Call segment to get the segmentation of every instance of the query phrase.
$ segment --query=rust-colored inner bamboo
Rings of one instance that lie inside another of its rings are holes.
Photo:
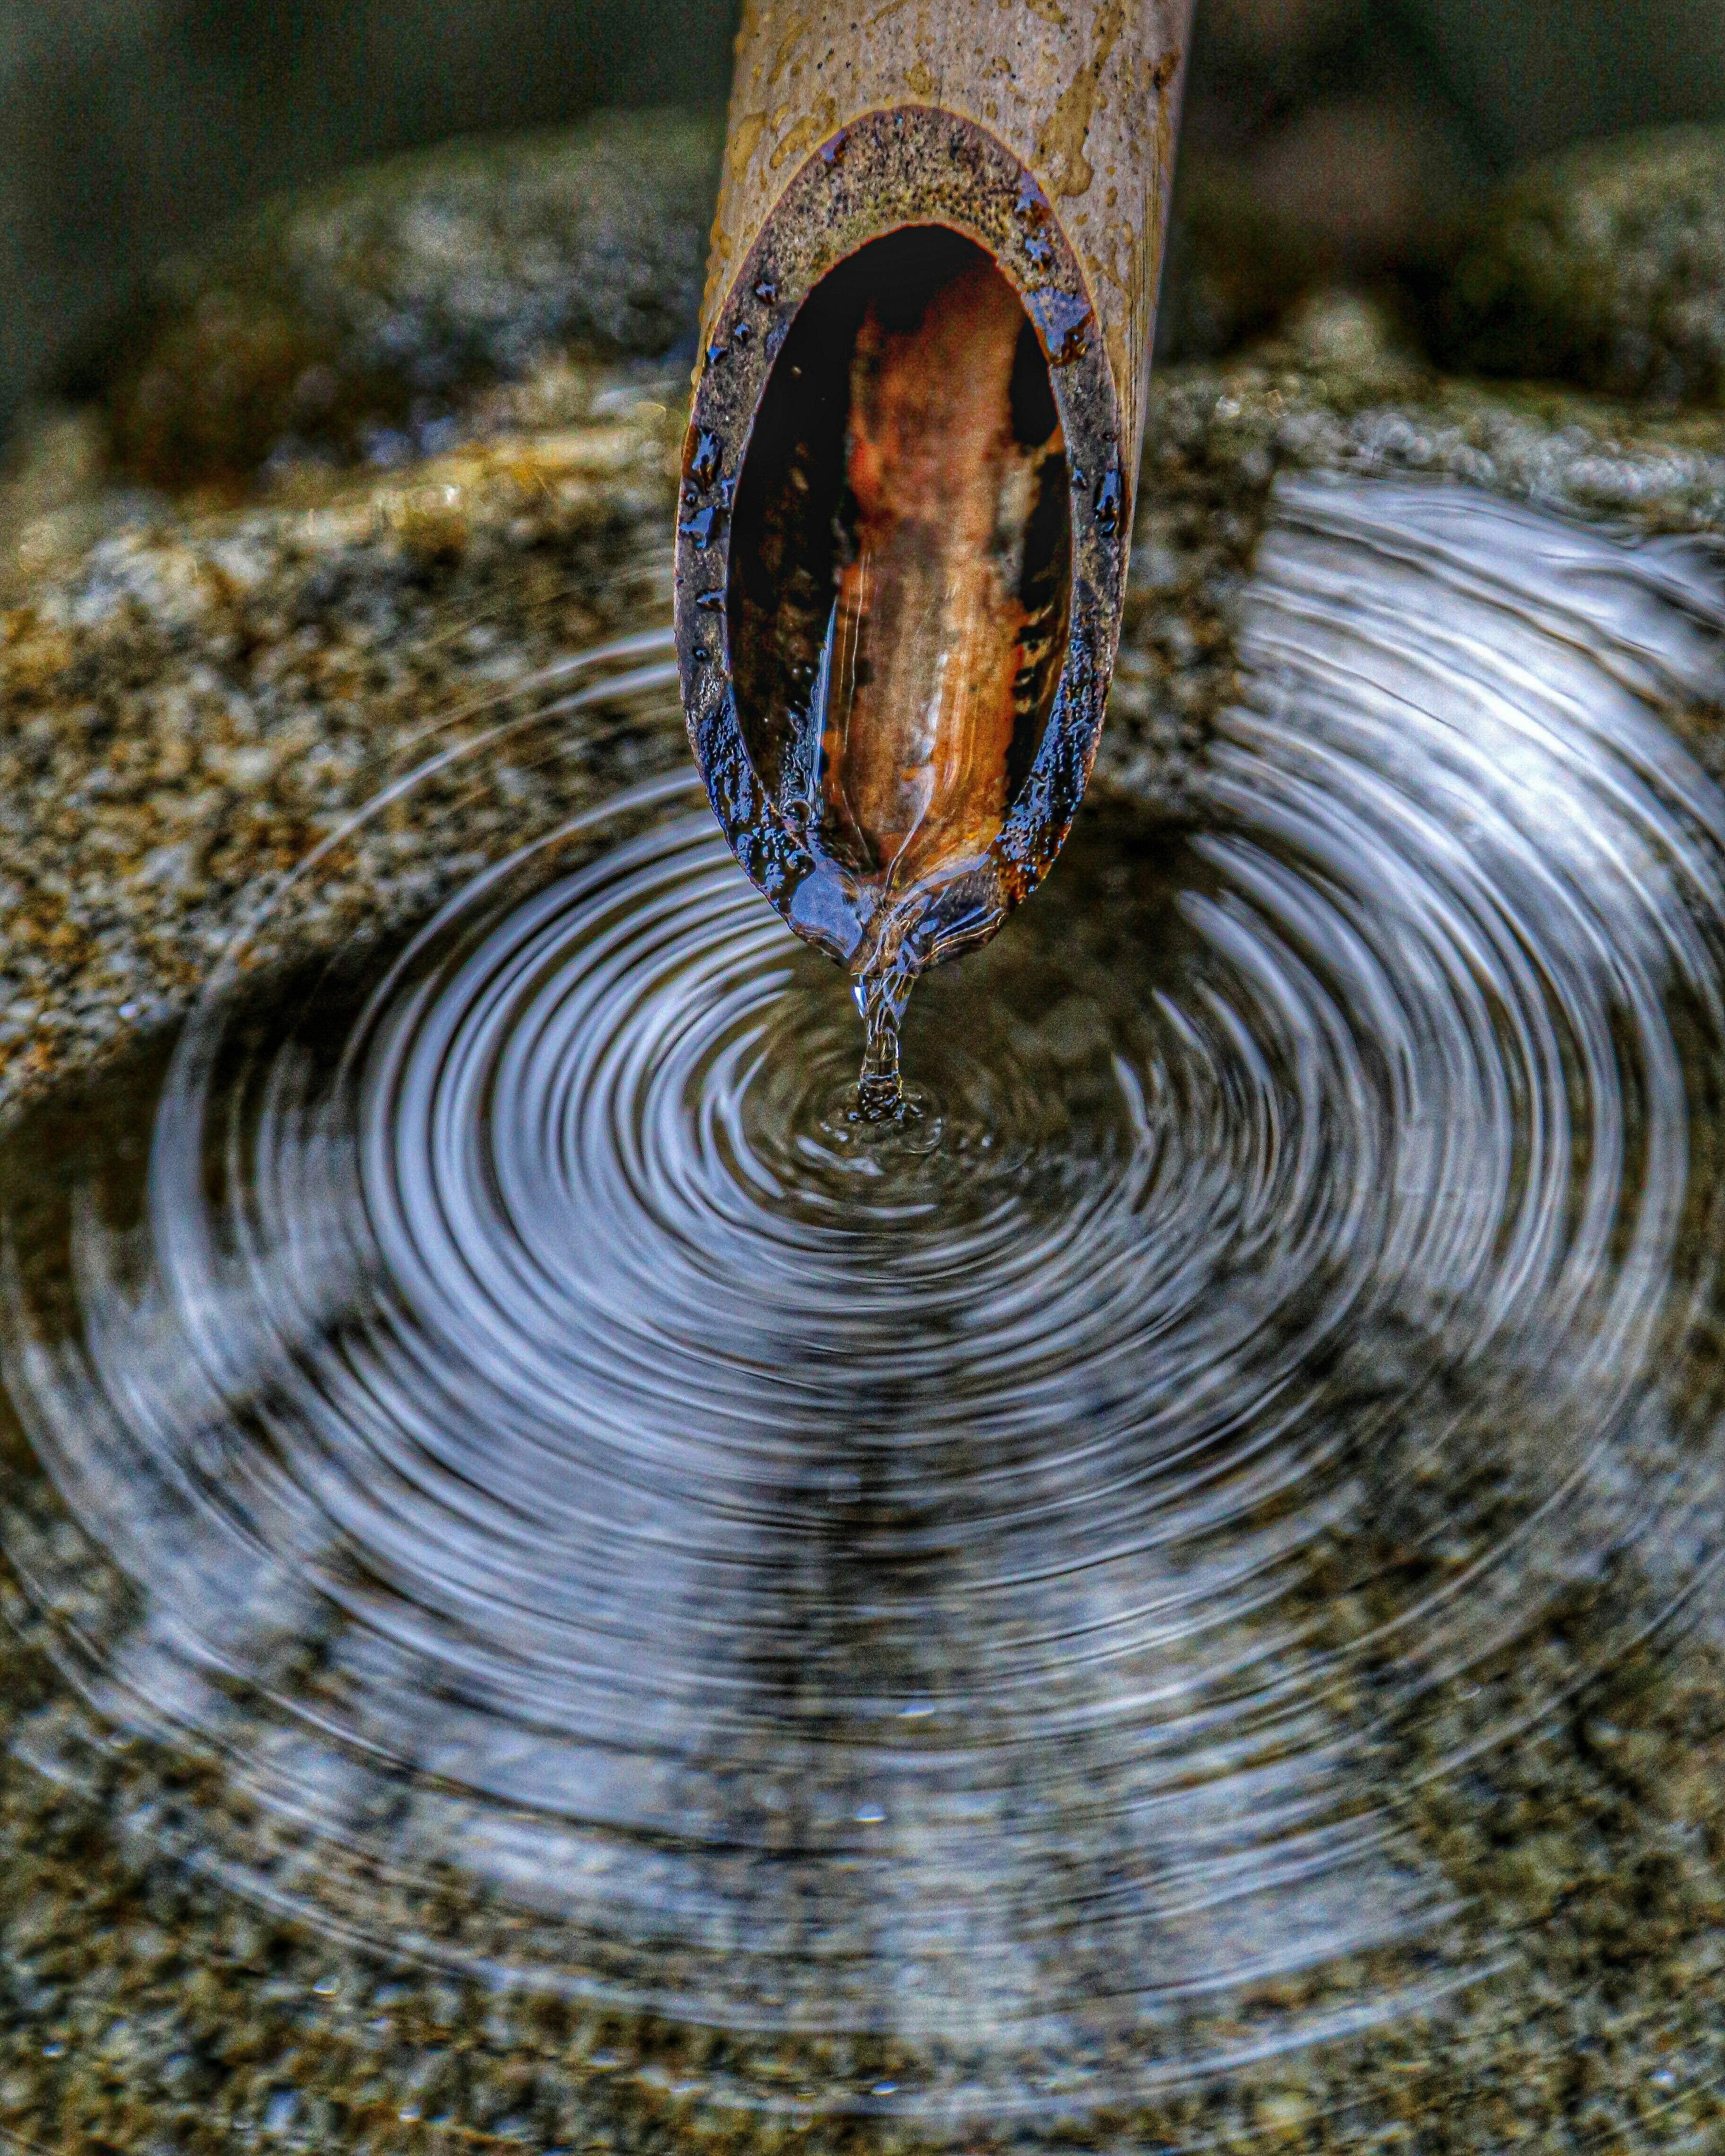
[[[892,894],[953,872],[987,850],[1032,763],[1051,708],[1069,629],[1071,541],[1064,442],[1045,359],[1018,295],[983,249],[944,228],[917,228],[877,242],[836,270],[804,307],[768,382],[738,494],[732,545],[732,652],[740,719],[760,777],[816,851]]]

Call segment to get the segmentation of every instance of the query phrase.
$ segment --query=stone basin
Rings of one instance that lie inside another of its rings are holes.
[[[0,1116],[52,1132],[83,1084],[173,1026],[260,899],[388,780],[512,697],[550,699],[568,653],[668,619],[669,544],[688,378],[660,320],[640,308],[640,335],[550,329],[474,364],[434,415],[444,434],[393,440],[387,465],[352,461],[357,421],[326,455],[279,454],[261,477],[126,463],[131,392],[38,420],[0,496]],[[564,2148],[913,2145],[933,2129],[785,2114],[747,2120],[701,2093],[717,2038],[633,2030],[614,2012],[506,1994],[302,1931],[183,1863],[131,1803],[127,1762],[90,1751],[9,1583],[0,1683],[0,2127],[27,2147],[103,2150]],[[1486,2149],[1601,2142],[1632,2151],[1712,2146],[1723,2115],[1702,2069],[1721,2044],[1709,1976],[1725,1889],[1725,1663],[1708,1629],[1641,1647],[1569,1697],[1560,1671],[1587,1619],[1580,1606],[1524,1671],[1536,1726],[1411,1802],[1420,1840],[1458,1897],[1532,1940],[1516,1994],[1486,1979],[1425,2020],[1250,2065],[1112,2120],[1062,2125],[1060,2146]],[[1620,537],[1707,549],[1725,534],[1725,423],[1537,388],[1445,378],[1397,349],[1368,305],[1319,295],[1271,343],[1230,362],[1163,372],[1153,393],[1125,643],[1095,785],[1176,825],[1191,816],[1222,716],[1236,701],[1261,542],[1291,483],[1324,476],[1451,482]],[[506,803],[450,799],[447,854],[363,844],[336,900],[299,911],[259,962],[292,967],[368,917],[410,919],[509,838]],[[676,766],[686,750],[675,725],[631,732],[600,704],[569,723],[593,727],[592,789]],[[1718,704],[1699,691],[1671,722],[1702,768],[1725,773]],[[340,374],[347,354],[326,305],[316,365]],[[675,247],[650,256],[640,289],[683,272]],[[962,2145],[1004,2148],[1016,2128],[983,2123]],[[697,129],[685,151],[686,192],[707,148]]]

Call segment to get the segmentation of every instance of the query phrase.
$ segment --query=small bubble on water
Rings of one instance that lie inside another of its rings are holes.
[[[298,2095],[290,2089],[278,2089],[270,2095],[264,2107],[262,2121],[263,2131],[273,2136],[285,2135],[293,2128],[299,2112],[300,2105]]]

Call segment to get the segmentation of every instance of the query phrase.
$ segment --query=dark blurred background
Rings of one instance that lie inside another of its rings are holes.
[[[552,124],[603,105],[721,105],[726,92],[732,11],[720,0],[0,0],[0,421],[95,336],[161,256],[278,189],[382,154],[462,135]],[[1163,349],[1202,354],[1237,341],[1274,303],[1277,285],[1370,275],[1376,264],[1437,250],[1482,186],[1529,157],[1572,141],[1671,121],[1725,117],[1725,7],[1708,0],[1200,0],[1182,180],[1189,228],[1224,235],[1223,270],[1173,295]],[[1252,257],[1235,290],[1224,264]]]

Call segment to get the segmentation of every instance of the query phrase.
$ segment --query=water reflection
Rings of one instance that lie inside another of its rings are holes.
[[[8,1156],[10,1391],[31,1445],[7,1539],[94,1714],[204,1773],[170,1808],[146,1762],[126,1801],[243,1889],[394,1947],[737,2032],[712,2080],[749,2102],[1003,2114],[1103,2103],[1431,2002],[1513,1948],[1437,1860],[1422,1794],[1534,1724],[1558,1695],[1522,1641],[1574,1608],[1573,1686],[1707,1587],[1725,1451],[1715,1364],[1721,1181],[1711,1139],[1725,1065],[1725,807],[1669,726],[1717,690],[1719,594],[1686,553],[1630,548],[1455,490],[1311,484],[1285,493],[1245,632],[1247,692],[1214,757],[1201,829],[1176,835],[1118,804],[1092,808],[1048,887],[991,947],[925,983],[906,1029],[919,1119],[880,1132],[849,1121],[856,1025],[842,978],[788,937],[732,865],[690,777],[650,781],[532,838],[383,957],[368,946],[261,994],[230,973],[150,1086],[127,1074],[88,1118],[68,1194],[34,1139]]]

